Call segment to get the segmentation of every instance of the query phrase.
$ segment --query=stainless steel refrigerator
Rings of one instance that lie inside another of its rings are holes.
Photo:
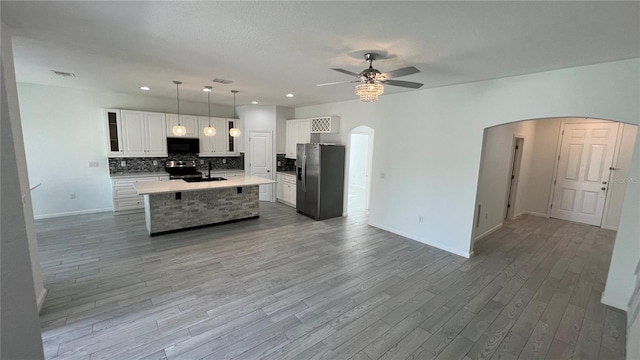
[[[343,210],[344,177],[345,157],[345,147],[340,145],[306,144],[297,144],[297,158],[296,163],[297,167],[296,202],[297,211],[316,220],[322,220],[342,216]]]

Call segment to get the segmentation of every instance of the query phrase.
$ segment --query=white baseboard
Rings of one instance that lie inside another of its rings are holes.
[[[73,215],[90,214],[104,212],[109,212],[114,210],[111,208],[103,208],[101,209],[94,209],[75,211],[59,213],[48,214],[40,215],[34,215],[34,219],[39,220],[37,219],[42,219],[60,217]]]
[[[45,300],[48,290],[45,288],[43,288],[37,298],[37,306],[38,312],[39,314],[41,310]]]
[[[616,231],[618,230],[618,227],[614,226],[612,226],[604,225],[600,227],[603,229],[604,229]]]
[[[487,231],[475,237],[473,240],[474,243],[479,240],[493,233],[503,227],[503,225],[504,224],[500,223]]]
[[[601,303],[621,310],[627,312],[628,310],[628,304],[623,301],[617,300],[619,299],[614,299],[608,296],[606,295],[608,294],[603,293],[601,299]]]
[[[385,226],[378,224],[373,223],[369,220],[368,224],[377,228],[408,238],[425,244],[431,246],[435,247],[462,257],[469,258],[473,256],[473,251],[469,252],[461,251],[457,249],[446,247],[439,244],[432,243],[418,238],[413,235],[400,231],[396,229]]]

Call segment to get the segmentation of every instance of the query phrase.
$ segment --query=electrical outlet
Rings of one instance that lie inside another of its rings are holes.
[[[281,161],[277,161],[277,166],[282,166],[281,163]]]
[[[200,160],[200,163],[201,165],[204,164],[204,160]]]
[[[158,164],[157,160],[153,160],[153,162],[152,162],[154,166],[157,166]]]
[[[225,158],[223,158],[222,162],[223,160],[223,164],[226,164],[227,163],[227,159]]]
[[[126,167],[126,161],[121,161],[120,164],[121,167]]]
[[[422,215],[418,216],[418,221],[419,223],[423,223],[424,221],[424,219]]]
[[[385,173],[380,173],[380,179],[385,179],[386,175]]]
[[[97,161],[90,161],[89,163],[89,167],[99,167],[99,162]]]
[[[76,199],[76,194],[75,193],[71,193],[70,195],[70,199]]]

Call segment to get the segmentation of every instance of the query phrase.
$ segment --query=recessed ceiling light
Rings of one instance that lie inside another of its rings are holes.
[[[211,92],[212,91],[212,87],[210,86],[205,86],[203,89],[203,91],[207,92]]]
[[[250,103],[254,104],[258,104],[258,101],[253,101]]]
[[[147,91],[151,90],[150,89],[150,87],[146,86],[142,86],[141,85],[140,90]]]
[[[286,98],[287,97],[291,98],[294,97],[294,94],[290,93],[286,94]]]

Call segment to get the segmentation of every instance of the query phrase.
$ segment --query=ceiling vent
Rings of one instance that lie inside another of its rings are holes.
[[[75,77],[77,76],[73,73],[60,71],[54,70],[52,70],[50,71],[59,76],[66,77]]]
[[[213,82],[223,84],[229,84],[233,82],[234,81],[222,79],[216,78],[212,80]]]

